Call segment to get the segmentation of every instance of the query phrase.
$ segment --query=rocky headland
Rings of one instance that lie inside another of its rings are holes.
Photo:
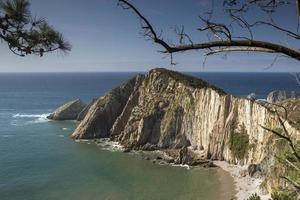
[[[107,138],[122,145],[126,151],[137,150],[149,151],[160,150],[164,152],[168,161],[177,164],[184,164],[193,165],[204,164],[208,166],[215,166],[211,161],[216,160],[244,167],[246,171],[240,176],[259,176],[262,180],[260,186],[266,194],[282,182],[273,175],[275,162],[275,154],[279,151],[274,140],[274,135],[261,127],[263,126],[275,129],[279,127],[278,119],[271,108],[258,103],[253,99],[237,97],[227,93],[203,80],[176,72],[160,68],[151,70],[147,75],[138,75],[94,101],[85,109],[84,114],[80,118],[80,123],[71,137],[75,139],[86,139]],[[293,140],[300,140],[300,134],[296,127],[287,121],[286,126]]]

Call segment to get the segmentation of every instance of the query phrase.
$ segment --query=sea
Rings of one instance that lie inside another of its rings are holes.
[[[222,194],[227,192],[221,186],[225,184],[220,177],[220,173],[215,169],[189,168],[178,166],[160,165],[144,159],[137,153],[128,154],[120,152],[116,148],[108,146],[100,146],[92,141],[78,142],[69,138],[77,123],[73,121],[50,121],[45,117],[56,108],[66,102],[78,98],[86,102],[103,95],[137,73],[98,73],[0,73],[0,200],[127,200],[214,200],[221,199]],[[189,72],[189,74],[204,79],[228,92],[238,96],[246,96],[253,91],[258,99],[265,99],[267,94],[274,90],[289,90],[300,91],[300,87],[292,75],[288,73],[195,73]]]

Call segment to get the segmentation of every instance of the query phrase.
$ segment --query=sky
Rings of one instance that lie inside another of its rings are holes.
[[[19,57],[12,54],[4,43],[0,43],[0,53],[1,59],[0,72],[97,72],[147,71],[152,68],[163,67],[181,71],[187,71],[256,72],[300,72],[300,61],[280,57],[271,68],[275,55],[259,53],[232,53],[226,56],[218,55],[208,57],[204,65],[204,51],[192,51],[174,54],[175,66],[170,65],[170,58],[159,52],[162,48],[141,36],[139,19],[131,12],[116,5],[118,0],[30,0],[32,14],[44,18],[59,31],[63,33],[65,37],[72,45],[72,51],[65,55],[59,51],[40,57],[35,56]],[[213,7],[211,0],[130,0],[149,20],[158,32],[162,31],[164,39],[174,43],[178,40],[173,30],[175,26],[184,25],[186,31],[192,38],[194,42],[207,40],[207,35],[196,30],[201,26],[198,16]],[[288,28],[296,28],[297,15],[292,6],[279,10],[275,17],[276,21]],[[275,31],[270,32],[261,27],[257,32],[257,38],[269,40],[290,45],[300,46],[300,42],[288,40]],[[214,17],[221,22],[226,19],[226,15],[222,12],[222,6],[214,3]],[[250,13],[248,17],[253,20],[260,15],[257,13]]]

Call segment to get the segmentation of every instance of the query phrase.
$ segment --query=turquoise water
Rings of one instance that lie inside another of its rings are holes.
[[[129,199],[134,200],[148,199],[209,200],[224,199],[224,181],[220,180],[220,172],[215,169],[187,169],[180,167],[165,166],[154,164],[150,161],[144,160],[139,155],[122,153],[117,151],[111,151],[103,149],[92,142],[75,142],[68,137],[76,126],[76,122],[57,122],[49,121],[44,117],[54,109],[65,102],[76,98],[80,98],[87,102],[94,97],[103,95],[107,91],[133,75],[132,73],[76,73],[74,74],[0,74],[0,200],[100,200],[104,199],[117,200]],[[290,75],[267,74],[263,75],[252,74],[212,74],[196,74],[237,95],[246,95],[253,91],[258,93],[259,97],[264,98],[267,92],[273,89],[283,89],[296,90],[299,88]]]
[[[180,167],[163,166],[155,164],[149,161],[143,160],[141,156],[132,154],[127,154],[116,151],[114,152],[102,149],[94,143],[84,142],[77,143],[70,139],[69,136],[75,126],[75,122],[56,122],[28,121],[29,117],[15,117],[14,123],[20,124],[14,127],[14,131],[7,130],[6,134],[1,133],[1,150],[0,192],[1,200],[12,199],[16,200],[20,199],[37,200],[44,199],[85,200],[109,199],[216,199],[215,189],[219,187],[218,172],[215,170],[198,169],[190,170]]]

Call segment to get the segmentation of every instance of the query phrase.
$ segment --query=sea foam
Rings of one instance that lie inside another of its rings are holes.
[[[23,121],[23,125],[34,124],[38,123],[42,123],[50,121],[47,117],[50,113],[36,114],[22,114],[18,113],[11,116],[16,120],[13,120],[13,124],[10,125],[18,125],[16,118],[17,119],[23,119],[27,118],[32,120],[24,122]]]

